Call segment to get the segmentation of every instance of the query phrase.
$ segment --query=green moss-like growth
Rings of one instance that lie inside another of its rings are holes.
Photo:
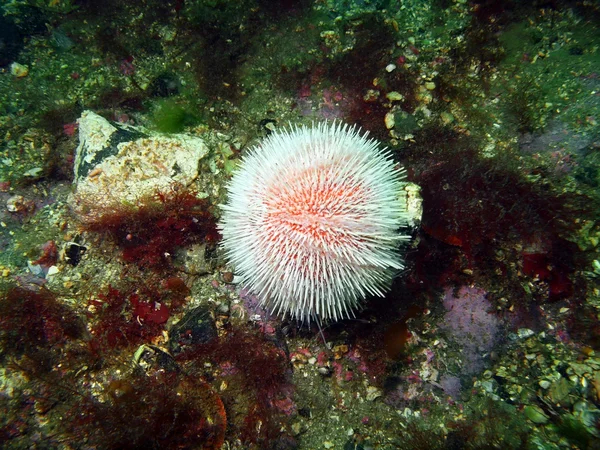
[[[589,432],[585,425],[570,414],[567,414],[562,417],[557,429],[560,435],[567,439],[572,444],[577,446],[577,448],[584,449],[589,449],[594,437]]]
[[[165,133],[177,133],[183,131],[185,127],[193,125],[198,122],[198,116],[183,104],[172,98],[159,100],[154,106],[151,118],[153,126],[159,131]]]
[[[594,76],[594,68],[598,66],[600,56],[594,44],[598,38],[598,34],[590,22],[586,22],[569,14],[557,14],[552,26],[546,21],[532,25],[526,22],[512,25],[499,38],[507,56],[499,68],[507,75],[507,87],[510,94],[509,113],[517,118],[520,130],[529,131],[545,127],[551,119],[559,115],[563,121],[581,128],[593,126],[585,120],[594,115],[597,104],[590,95],[589,79]]]

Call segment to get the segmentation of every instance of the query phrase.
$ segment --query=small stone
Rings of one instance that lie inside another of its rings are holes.
[[[581,377],[588,373],[592,373],[593,371],[590,367],[585,364],[578,363],[572,362],[569,368],[577,375]]]
[[[59,273],[60,270],[59,269],[57,266],[53,265],[48,268],[47,276],[51,276],[56,274]]]
[[[430,91],[435,89],[436,86],[434,82],[426,82],[425,84],[425,88]]]
[[[291,425],[292,433],[296,436],[300,434],[301,430],[301,423],[300,422],[296,422]]]
[[[394,64],[388,64],[385,69],[389,73],[395,70],[396,69],[396,65]]]
[[[505,378],[509,376],[508,371],[506,367],[502,366],[496,370],[496,375],[500,377]]]
[[[552,384],[548,393],[549,398],[554,404],[559,405],[564,405],[570,403],[569,397],[570,391],[570,383],[566,379],[562,378]]]
[[[329,367],[323,366],[321,367],[319,367],[318,370],[319,373],[324,376],[330,376],[331,374],[331,370]]]
[[[10,66],[10,71],[12,75],[18,78],[22,78],[28,75],[29,69],[27,66],[20,64],[16,62],[13,62]]]
[[[40,167],[35,167],[23,173],[24,176],[32,178],[35,178],[41,175],[43,171],[44,170]]]
[[[486,392],[492,394],[494,391],[494,383],[491,381],[493,380],[488,380],[481,382],[481,386],[484,390]]]
[[[223,282],[228,283],[232,283],[234,279],[234,275],[232,272],[228,271],[224,272],[222,272],[221,277]]]
[[[323,446],[325,449],[329,449],[334,448],[334,443],[333,443],[329,441],[325,441],[323,444]]]
[[[314,357],[312,357],[308,359],[308,363],[311,365],[313,365],[316,363],[317,359]]]
[[[547,389],[551,386],[551,382],[547,380],[540,380],[538,384],[539,384],[541,388],[546,389]]]
[[[194,348],[197,345],[207,343],[218,337],[217,329],[209,309],[206,306],[202,305],[188,311],[179,321],[171,326],[169,332],[170,337],[169,344],[169,349],[174,355],[186,349]]]
[[[600,401],[600,371],[596,372],[592,381],[592,385],[594,389],[596,395],[596,399]]]
[[[306,363],[307,361],[307,356],[301,353],[296,353],[292,356],[291,361],[294,363]]]
[[[110,121],[90,111],[84,111],[78,120],[79,130],[79,145],[75,151],[74,172],[74,190],[70,197],[69,201],[74,213],[82,224],[96,224],[115,214],[125,214],[147,208],[155,214],[168,202],[177,200],[177,192],[183,192],[199,175],[199,162],[209,151],[208,147],[201,137],[187,134],[173,134],[168,136]]]
[[[404,99],[404,96],[398,92],[396,91],[392,91],[386,94],[386,98],[391,101],[400,101]]]
[[[517,334],[519,338],[526,338],[532,336],[534,333],[534,331],[530,329],[522,328],[518,330]]]
[[[524,413],[527,418],[533,422],[537,424],[545,424],[548,420],[548,416],[544,413],[542,409],[535,405],[529,405],[524,408]]]
[[[387,129],[391,129],[394,128],[395,124],[395,119],[394,114],[393,112],[389,112],[385,115],[384,122]]]
[[[423,213],[421,190],[420,186],[413,183],[407,183],[404,188],[405,196],[404,202],[405,201],[408,220],[408,225],[416,229],[420,225]],[[427,315],[431,312],[427,310],[423,313]]]
[[[427,105],[431,103],[433,99],[433,97],[430,91],[425,87],[427,86],[420,86],[416,94],[416,99],[425,105]]]
[[[25,199],[23,196],[19,195],[14,195],[7,199],[6,204],[6,209],[10,212],[20,212],[24,209],[22,205],[25,203]]]
[[[367,393],[366,398],[368,401],[372,401],[381,396],[382,396],[382,391],[376,387],[374,386],[368,386],[367,389]]]
[[[379,90],[369,89],[363,97],[364,102],[374,102],[379,98],[380,94]]]

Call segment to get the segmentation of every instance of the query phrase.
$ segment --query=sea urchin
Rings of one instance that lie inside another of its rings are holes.
[[[388,151],[380,149],[377,142],[360,133],[357,128],[337,123],[323,123],[312,127],[302,126],[274,133],[258,146],[249,151],[228,185],[229,202],[222,206],[223,214],[219,225],[223,238],[222,243],[226,256],[247,288],[254,293],[275,313],[302,321],[338,320],[350,316],[368,294],[383,296],[395,274],[404,267],[398,247],[400,242],[408,238],[398,232],[409,220],[403,195],[404,171],[397,168]]]

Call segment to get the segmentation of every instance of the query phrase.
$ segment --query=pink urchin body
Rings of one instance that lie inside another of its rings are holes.
[[[407,237],[400,234],[398,229],[407,223],[406,205],[402,199],[403,171],[397,169],[388,152],[378,148],[377,142],[360,133],[356,128],[334,123],[322,123],[311,128],[302,126],[271,134],[260,146],[248,151],[228,186],[229,203],[222,206],[223,212],[219,227],[223,236],[222,244],[226,255],[245,285],[253,292],[275,313],[302,321],[319,320],[337,320],[351,316],[368,294],[383,296],[393,277],[403,266],[398,246]]]

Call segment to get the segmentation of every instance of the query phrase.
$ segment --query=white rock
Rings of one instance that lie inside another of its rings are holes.
[[[112,213],[123,211],[123,208],[131,208],[132,212],[138,209],[159,204],[157,193],[164,195],[167,199],[177,191],[188,186],[198,177],[199,161],[208,153],[208,148],[200,137],[183,134],[171,135],[167,136],[150,132],[144,129],[120,124],[113,124],[93,112],[85,111],[78,122],[80,143],[76,151],[75,164],[75,191],[69,202],[82,223],[93,223]]]

